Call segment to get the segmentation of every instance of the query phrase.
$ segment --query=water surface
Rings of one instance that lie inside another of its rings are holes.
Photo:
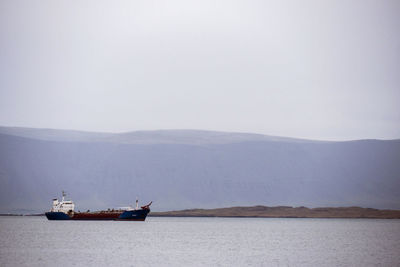
[[[96,221],[49,221],[44,217],[0,217],[0,266],[175,266],[400,266],[400,220],[350,219],[295,219],[291,218],[281,219],[257,218],[166,218],[148,217],[146,222]]]

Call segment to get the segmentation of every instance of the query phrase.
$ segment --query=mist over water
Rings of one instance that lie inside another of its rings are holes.
[[[0,217],[0,266],[180,266],[378,266],[397,266],[400,262],[400,220],[348,219],[291,219],[233,218],[164,218],[150,217],[144,222],[84,221],[48,221],[43,217]]]

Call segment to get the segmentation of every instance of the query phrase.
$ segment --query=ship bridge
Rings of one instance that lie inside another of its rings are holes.
[[[67,214],[68,213],[74,212],[74,208],[75,206],[72,200],[65,200],[65,197],[66,195],[64,191],[62,193],[62,199],[60,202],[57,198],[53,199],[52,207],[50,211],[53,212],[62,212]]]

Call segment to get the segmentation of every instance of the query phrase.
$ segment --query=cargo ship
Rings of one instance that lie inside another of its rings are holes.
[[[53,199],[51,211],[45,213],[48,220],[110,220],[133,221],[145,221],[147,216],[150,211],[150,206],[152,202],[146,205],[139,208],[138,204],[138,200],[136,200],[136,208],[128,207],[124,207],[116,209],[112,209],[97,211],[90,212],[89,210],[86,212],[74,212],[75,205],[72,200],[65,200],[66,193],[63,190],[62,195],[62,199],[60,202],[57,198]]]

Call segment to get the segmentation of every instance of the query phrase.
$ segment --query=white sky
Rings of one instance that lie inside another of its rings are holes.
[[[400,137],[400,1],[337,0],[333,1],[209,1],[205,0],[159,1],[30,1],[0,0],[0,125],[116,132],[159,129],[195,129],[250,132],[314,139],[341,140],[369,138],[390,139]]]

